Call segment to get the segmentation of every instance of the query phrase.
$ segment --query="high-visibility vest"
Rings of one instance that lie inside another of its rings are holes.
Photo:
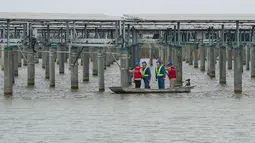
[[[158,68],[156,68],[156,72],[158,77],[163,76],[165,75],[163,74],[161,74],[160,71],[162,67],[162,65]]]
[[[148,74],[145,74],[145,70],[146,71],[148,67],[146,67],[145,69],[144,67],[143,74],[144,77],[149,76]]]

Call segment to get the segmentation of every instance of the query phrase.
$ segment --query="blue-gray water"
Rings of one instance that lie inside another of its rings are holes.
[[[184,79],[191,78],[191,83],[197,86],[191,93],[179,94],[158,94],[136,95],[122,95],[114,94],[106,87],[119,85],[119,71],[116,64],[113,65],[105,71],[105,76],[106,92],[102,93],[97,92],[97,87],[98,81],[97,77],[90,76],[90,83],[82,83],[82,67],[79,65],[80,75],[79,91],[70,91],[70,71],[66,70],[64,75],[58,75],[58,65],[56,68],[56,89],[49,89],[49,81],[44,79],[44,71],[41,67],[41,64],[36,65],[36,87],[33,89],[26,88],[27,80],[27,74],[26,67],[19,68],[19,76],[14,87],[14,96],[11,98],[0,96],[0,143],[91,143],[122,143],[126,142],[135,143],[152,143],[156,142],[173,143],[180,143],[191,142],[198,143],[202,142],[213,143],[255,143],[255,93],[255,80],[251,80],[249,71],[244,71],[243,76],[243,94],[239,95],[233,94],[233,70],[227,70],[227,86],[222,86],[218,84],[218,67],[216,71],[216,79],[211,79],[204,73],[184,63]],[[0,95],[3,94],[3,71],[0,71]]]

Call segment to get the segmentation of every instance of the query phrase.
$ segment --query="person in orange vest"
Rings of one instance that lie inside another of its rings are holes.
[[[176,70],[174,66],[173,67],[172,62],[168,62],[168,76],[170,83],[169,81],[170,85],[170,88],[174,88],[174,83],[176,79]]]
[[[138,62],[136,62],[136,66],[135,64],[136,67],[132,70],[128,70],[131,72],[133,72],[133,80],[135,84],[135,88],[140,88],[141,86],[142,74],[142,70],[140,66],[140,63]]]

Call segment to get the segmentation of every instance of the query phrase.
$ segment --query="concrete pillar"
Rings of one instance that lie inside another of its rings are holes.
[[[5,55],[4,52],[4,46],[2,46],[1,49],[0,53],[1,51],[1,62],[0,60],[1,64],[1,70],[4,70],[4,62],[5,64],[4,59],[5,59],[4,56]]]
[[[83,67],[83,81],[89,81],[89,53],[86,53],[90,50],[87,48],[86,47],[84,51],[86,51],[82,54],[84,54],[83,59],[84,57],[83,62],[84,60]]]
[[[105,91],[104,76],[104,58],[103,49],[100,49],[98,53],[98,62],[99,76],[99,91]]]
[[[120,58],[121,73],[121,86],[123,87],[127,87],[129,86],[128,81],[128,75],[129,77],[128,71],[129,73],[128,68],[128,54],[126,53],[121,53]]]
[[[58,50],[56,51],[58,51],[57,56],[58,54],[59,68],[59,74],[64,74],[65,66],[65,53],[63,53],[65,50],[65,45],[62,45],[62,44],[58,46]]]
[[[22,61],[21,63],[22,58],[21,51],[18,51],[17,53],[18,63],[18,67],[21,67],[22,65]],[[19,48],[19,50],[20,50],[20,49]]]
[[[200,69],[201,71],[205,71],[205,51],[206,53],[205,48],[206,50],[205,44],[202,44],[200,48]]]
[[[105,70],[106,70],[107,65],[106,67],[107,63],[107,54],[105,54],[106,50],[105,46],[102,50],[104,54],[102,55],[104,59],[103,62],[103,66]],[[98,54],[95,55],[98,57]]]
[[[241,93],[242,91],[242,72],[243,68],[242,63],[243,65],[242,60],[242,49],[239,43],[239,23],[237,20],[236,25],[236,34],[237,48],[234,49],[235,54],[234,55],[234,92],[237,93]]]
[[[254,78],[255,78],[255,46],[254,44],[251,48],[251,56],[250,54],[251,62],[251,77]]]
[[[4,50],[4,59],[5,57],[4,64],[4,95],[12,95],[13,91],[13,66],[12,68],[13,64],[12,54],[13,50],[12,47],[5,47]]]
[[[44,45],[42,48],[42,68],[45,69],[46,59],[46,54],[45,49],[46,49]]]
[[[210,48],[209,52],[210,62],[209,67],[210,65],[210,71],[209,76],[212,78],[216,77],[215,76],[215,61],[214,57],[215,59],[214,53],[215,55],[214,49],[215,51],[215,45],[211,45]]]
[[[220,50],[219,63],[219,83],[221,84],[225,84],[226,82],[226,47],[224,46],[220,46]]]
[[[58,46],[56,52],[57,52],[56,55],[56,64],[59,64],[60,60],[59,57],[60,59],[60,46]]]
[[[93,76],[97,76],[98,74],[98,63],[97,54],[95,53],[93,53],[92,57],[93,63],[92,70],[92,74]],[[93,51],[95,52],[94,48]]]
[[[189,48],[189,65],[193,65],[193,47],[192,46],[194,45],[190,45]]]
[[[238,47],[239,48],[234,48],[234,53],[235,51],[234,58],[234,91],[237,92],[241,92],[242,90],[242,67],[241,52],[242,48]]]
[[[166,66],[168,62],[169,61],[168,58],[169,57],[168,54],[168,45],[165,45],[164,48],[164,62]]]
[[[243,74],[243,65],[244,57],[243,50],[244,52],[243,48],[244,50],[244,45],[241,45],[239,46],[241,49],[240,53],[241,51],[241,68]]]
[[[172,45],[169,45],[168,56],[168,61],[171,61],[172,63],[172,53],[173,49],[172,51]]]
[[[42,47],[38,47],[38,58],[41,59],[42,57],[42,53],[41,50],[42,52]]]
[[[208,44],[207,49],[207,75],[210,75],[210,59],[211,61],[210,56],[211,58],[210,53],[210,46]]]
[[[27,57],[27,74],[28,80],[27,82],[29,83],[27,83],[29,87],[32,86],[36,85],[35,84],[35,72],[34,53],[32,48],[28,48]]]
[[[198,48],[196,47],[194,47],[194,68],[198,68]]]
[[[76,59],[78,55],[77,52],[77,47],[71,47],[71,57],[70,57],[72,60],[71,59],[72,63],[70,63],[71,67],[71,89],[78,89],[78,64],[77,60],[75,63],[75,59]]]
[[[15,50],[13,52],[13,68],[14,76],[18,76],[18,51],[16,51],[17,49],[16,47]]]
[[[84,50],[82,50],[80,55],[81,61],[81,66],[83,66],[84,62],[84,53],[83,55],[84,51],[85,48],[82,49]],[[80,48],[80,50],[81,50],[81,49]]]
[[[35,52],[35,57],[34,60],[35,58],[35,63],[39,63],[39,56],[38,47],[35,47],[37,52]]]
[[[68,57],[68,53],[64,53],[64,61],[66,64]],[[68,52],[67,47],[65,44],[64,52]]]
[[[45,47],[45,79],[49,79],[49,47],[47,47],[49,46]]]
[[[178,86],[182,86],[183,81],[183,77],[182,62],[182,47],[180,46],[176,46],[175,49],[176,56],[176,60],[175,63],[176,61],[175,67],[176,65],[176,73],[177,71],[176,77],[176,81],[175,85]]]
[[[232,45],[228,45],[227,52],[228,56],[226,57],[228,57],[227,62],[228,60],[228,69],[232,69]]]
[[[23,46],[23,55],[24,53],[23,62],[23,66],[27,66],[27,57],[28,59],[27,52],[27,47],[25,46]]]
[[[106,55],[106,60],[105,63],[106,61],[106,66],[109,67],[110,67],[110,54],[108,50],[105,51],[108,52],[103,55]]]
[[[49,74],[50,76],[49,75],[50,81],[50,87],[55,87],[55,65],[56,51],[56,46],[51,46],[49,50],[50,50],[49,57]]]
[[[185,46],[186,51],[185,49],[186,53],[185,52],[186,56],[186,63],[189,63],[190,59],[190,52],[189,54],[190,50],[190,46],[188,45]]]
[[[150,60],[150,66],[153,66],[153,62],[152,51],[152,46],[153,45],[149,44],[149,48]]]
[[[250,45],[248,45],[245,52],[246,52],[246,70],[249,70],[250,68],[250,54],[251,56],[250,52],[251,54]]]
[[[176,48],[174,45],[172,48],[172,62],[175,67],[176,65],[177,63],[178,65],[177,61]]]
[[[242,53],[243,58],[242,56],[243,61],[243,65],[246,65],[246,55],[247,57],[246,53],[247,45],[246,43],[243,48],[243,52],[242,50],[243,54]]]

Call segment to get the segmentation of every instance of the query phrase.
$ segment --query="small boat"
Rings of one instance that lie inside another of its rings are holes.
[[[183,86],[171,88],[163,89],[148,89],[132,88],[118,87],[120,86],[116,87],[109,87],[110,90],[115,93],[120,94],[137,93],[187,93],[191,91],[195,86]]]

